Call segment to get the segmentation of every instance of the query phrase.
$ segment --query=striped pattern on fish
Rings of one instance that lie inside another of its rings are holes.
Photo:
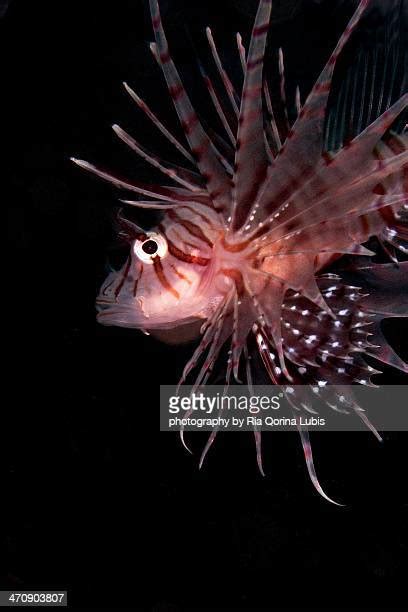
[[[240,96],[224,68],[211,29],[206,30],[210,50],[224,90],[220,92],[201,65],[200,71],[224,133],[203,126],[188,96],[170,54],[157,0],[149,0],[155,40],[150,49],[161,68],[186,140],[182,143],[127,83],[124,88],[149,121],[172,144],[185,166],[162,160],[116,124],[114,132],[131,150],[165,176],[166,185],[151,185],[121,178],[81,159],[74,162],[118,188],[136,194],[136,199],[121,199],[125,206],[162,211],[163,216],[158,226],[148,231],[123,218],[121,228],[130,246],[130,254],[122,270],[109,274],[98,295],[98,320],[105,325],[118,325],[160,332],[198,323],[201,337],[179,383],[191,380],[196,391],[210,379],[225,344],[230,347],[224,383],[243,379],[252,389],[251,346],[256,346],[272,384],[290,385],[290,401],[295,411],[314,412],[312,402],[315,391],[332,410],[357,413],[378,438],[378,433],[342,388],[353,383],[372,385],[371,376],[379,372],[364,361],[367,354],[408,374],[408,367],[385,341],[379,326],[383,317],[408,315],[408,263],[375,265],[369,258],[374,253],[363,244],[374,237],[395,263],[399,252],[408,254],[408,142],[403,120],[408,100],[407,92],[393,100],[397,72],[394,68],[389,90],[383,77],[377,116],[373,117],[373,90],[367,85],[369,66],[360,53],[356,69],[365,69],[361,98],[357,102],[356,87],[345,85],[339,97],[351,110],[351,125],[360,128],[349,138],[327,137],[326,127],[344,123],[339,102],[327,113],[336,62],[369,8],[370,0],[362,0],[302,107],[299,88],[295,89],[297,117],[291,126],[285,109],[283,127],[277,123],[264,62],[273,0],[260,0],[248,51],[237,34],[237,50],[244,77]],[[331,502],[318,482],[307,432],[299,426],[308,472],[317,491]],[[285,59],[281,48],[277,54],[281,102],[286,110]],[[327,271],[327,266],[343,255],[348,255],[348,271],[343,274]],[[263,474],[260,432],[254,430],[257,464]],[[213,431],[200,457],[200,467],[216,436]],[[366,93],[370,120],[364,124]],[[353,92],[350,103],[345,92]]]

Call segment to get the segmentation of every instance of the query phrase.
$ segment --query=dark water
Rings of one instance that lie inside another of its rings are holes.
[[[156,177],[114,139],[109,126],[116,121],[154,149],[152,130],[122,91],[122,79],[138,90],[171,125],[176,125],[162,82],[146,45],[151,36],[146,10],[139,0],[100,3],[92,0],[27,1],[13,0],[3,21],[1,38],[2,142],[6,143],[7,159],[1,186],[2,199],[9,207],[7,279],[3,284],[7,317],[2,321],[9,340],[3,347],[8,392],[2,407],[1,588],[68,589],[72,606],[178,610],[204,606],[238,609],[345,606],[402,607],[407,566],[408,512],[406,434],[387,434],[382,446],[369,434],[329,434],[313,437],[320,482],[331,496],[350,504],[343,510],[327,504],[317,496],[307,478],[298,437],[284,433],[264,436],[265,479],[258,475],[251,435],[220,436],[201,473],[196,466],[203,439],[198,434],[190,440],[197,455],[187,456],[175,435],[158,432],[158,384],[176,381],[192,347],[168,347],[134,331],[97,327],[93,300],[105,273],[108,252],[114,260],[112,221],[117,194],[67,161],[71,155],[97,162],[131,177],[143,172],[147,181]],[[289,61],[289,86],[299,81],[303,94],[308,91],[352,11],[353,1],[278,2],[279,19],[272,29],[272,46],[285,45]],[[210,22],[232,73],[237,75],[233,33],[249,34],[255,2],[194,2],[166,0],[162,6],[174,55],[196,103],[204,105],[193,62],[192,40],[198,53],[204,53],[203,27]],[[399,320],[386,325],[389,337],[403,350],[407,330]],[[383,382],[403,381],[401,376],[386,372]],[[168,148],[158,139],[158,151],[166,153]]]

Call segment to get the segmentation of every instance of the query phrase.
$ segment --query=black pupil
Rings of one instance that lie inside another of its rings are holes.
[[[158,245],[156,241],[152,240],[147,240],[147,241],[143,243],[142,248],[145,253],[150,255],[154,255],[157,251],[158,249]]]

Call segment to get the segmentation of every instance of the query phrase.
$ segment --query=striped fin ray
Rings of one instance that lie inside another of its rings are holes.
[[[295,91],[295,103],[296,117],[300,115],[302,108],[300,92],[300,89],[298,85],[297,84]]]
[[[208,124],[202,119],[202,124],[210,139],[215,152],[220,162],[224,168],[230,180],[233,174],[233,169],[234,149],[231,144],[227,142],[223,137]]]
[[[217,330],[221,324],[221,328],[222,328],[227,311],[233,297],[234,288],[218,306],[209,320],[203,325],[203,335],[201,340],[192,357],[186,365],[178,385],[181,386],[186,380],[191,371],[196,367],[202,355],[204,355],[206,350],[210,348],[215,339],[218,346],[219,338]],[[200,384],[201,372],[196,381],[196,385]],[[206,363],[206,369],[210,364],[211,363]]]
[[[288,109],[286,95],[285,65],[284,60],[284,55],[281,46],[278,50],[278,63],[280,86],[280,96],[283,109],[285,137],[288,135],[290,128],[288,113]]]
[[[313,456],[309,433],[307,429],[301,422],[299,412],[302,406],[304,409],[307,404],[306,391],[303,386],[294,385],[292,386],[283,387],[285,397],[292,409],[293,414],[300,437],[307,469],[310,479],[314,487],[321,497],[333,504],[339,506],[344,506],[329,497],[325,492],[322,487],[317,476]],[[275,384],[284,384],[279,369],[275,368],[273,355],[268,348],[268,339],[257,334],[261,357]]]
[[[207,189],[215,208],[226,211],[229,206],[229,200],[230,186],[228,177],[212,146],[211,142],[198,119],[180,79],[178,72],[169,54],[167,40],[164,32],[157,0],[150,0],[150,7],[154,32],[162,69],[174,104],[197,165],[206,183]]]
[[[210,96],[216,111],[226,133],[232,145],[235,146],[236,140],[228,120],[223,109],[223,108],[212,81],[206,72],[204,68],[200,62],[199,64],[199,68],[205,84]]]
[[[243,74],[245,77],[246,67],[246,51],[244,46],[242,42],[242,37],[240,33],[236,33],[236,39],[239,56]]]
[[[229,78],[222,65],[210,28],[206,28],[206,32],[211,52],[221,79],[230,101],[234,100],[233,108],[234,114],[225,111],[221,100],[218,93],[212,81],[209,77],[201,62],[198,60],[198,66],[205,85],[210,95],[214,107],[231,143],[229,144],[209,125],[201,117],[200,120],[203,128],[209,139],[216,156],[226,171],[230,178],[233,174],[233,170],[232,166],[236,142],[235,135],[237,126],[234,120],[237,116],[238,110],[235,100],[237,95]],[[150,43],[150,49],[154,58],[161,68],[160,56],[156,43]]]
[[[211,28],[207,27],[206,32],[207,37],[214,60],[228,96],[232,107],[235,114],[238,118],[239,112],[236,100],[238,97],[235,91],[231,81],[228,76],[228,75],[223,66],[212,34]]]
[[[232,168],[229,160],[232,156],[225,151],[229,145],[224,141],[220,135],[209,126],[205,124],[204,120],[201,117],[201,124],[208,137],[217,158],[226,171],[229,176],[232,176]],[[230,139],[234,140],[231,145],[235,145],[235,138],[232,134],[226,117],[218,95],[211,80],[206,73],[202,64],[198,61],[198,66],[203,79],[204,83],[208,90],[212,101],[220,120]],[[153,56],[161,69],[162,66],[160,56],[156,43],[150,43],[150,49]]]
[[[242,323],[242,308],[240,308],[240,304],[237,287],[233,289],[232,303],[233,301],[232,320],[230,315],[231,329],[226,330],[224,324],[224,336],[218,343],[220,348],[230,334],[231,338],[231,347],[229,353],[225,378],[224,391],[224,395],[227,393],[230,383],[232,372],[238,383],[242,382],[238,378],[238,371],[240,356],[243,349],[246,344],[246,339],[253,325],[253,319],[252,315],[249,325]],[[199,466],[200,470],[208,452],[214,442],[219,429],[219,424],[213,430],[209,436],[200,458]],[[213,360],[210,365],[211,369],[219,351],[219,348],[214,352]]]
[[[390,176],[395,182],[401,175],[408,162],[406,137],[399,137],[399,142],[402,152],[392,156],[392,150],[388,148],[389,157],[379,159],[374,154],[374,147],[384,133],[407,105],[408,95],[405,95],[355,139],[351,142],[349,147],[343,149],[326,163],[321,163],[309,181],[299,187],[282,205],[269,222],[270,225],[275,224],[267,234],[269,238],[287,236],[313,224],[336,217],[344,216],[351,211],[365,210],[375,198],[376,188]],[[387,190],[385,185],[381,190],[381,195],[385,194]]]
[[[235,348],[238,344],[239,325],[238,300],[238,295],[236,286],[232,288],[232,315],[230,314],[228,318],[228,324],[223,323],[222,332],[218,338],[218,342],[215,346],[211,362],[207,360],[207,370],[211,371],[221,348],[227,339],[231,336],[231,348],[229,352],[229,357],[227,363],[223,395],[227,393],[230,383],[231,375],[235,368],[234,363]],[[219,426],[217,424],[209,436],[200,456],[199,465],[199,469],[201,469],[205,460],[207,454],[214,442],[219,430]],[[205,380],[207,380],[208,371]],[[240,382],[237,377],[237,382]]]
[[[274,157],[277,156],[281,148],[282,144],[279,132],[274,115],[270,92],[268,84],[264,81],[264,90],[265,106],[266,110],[265,115],[266,115],[267,135],[269,135],[269,142],[270,148]]]
[[[116,135],[143,159],[167,176],[184,187],[194,192],[205,193],[204,189],[197,181],[194,174],[184,169],[179,169],[173,165],[164,162],[155,155],[149,152],[131,136],[117,124],[113,124],[112,128]],[[189,179],[183,177],[183,173],[186,177],[188,175]]]
[[[291,378],[285,360],[283,348],[283,341],[281,325],[281,311],[284,298],[287,289],[284,280],[277,278],[259,271],[259,275],[263,275],[263,281],[268,283],[270,290],[267,300],[261,298],[261,296],[256,294],[255,288],[251,284],[250,280],[246,278],[246,289],[251,298],[255,309],[258,314],[260,333],[264,332],[272,341],[277,352],[281,369],[289,381]]]
[[[224,308],[216,324],[215,332],[207,355],[199,373],[196,378],[194,383],[193,390],[194,391],[198,390],[201,385],[204,384],[205,379],[212,370],[216,360],[223,345],[227,339],[230,332],[230,328],[226,323],[225,319],[230,302],[226,301]]]
[[[195,165],[195,161],[193,157],[164,125],[151,110],[150,108],[125,81],[123,85],[126,91],[137,105],[145,114],[156,127],[165,137],[191,164]]]
[[[245,349],[247,345],[247,339],[252,329],[254,320],[256,320],[257,316],[251,298],[244,293],[238,294],[237,291],[236,298],[234,324],[234,334],[231,347],[231,365],[235,380],[241,382],[239,379],[239,369],[242,353]]]
[[[128,200],[120,199],[119,201],[124,204],[138,208],[144,209],[157,210],[161,210],[166,211],[166,210],[178,208],[184,204],[181,202],[174,204],[166,203],[160,200],[153,200],[149,201],[143,200]]]
[[[282,247],[278,254],[284,256],[296,251],[301,252],[308,250],[320,252],[325,249],[335,252],[335,248],[339,247],[339,239],[350,248],[350,235],[338,236],[332,235],[330,230],[332,226],[335,235],[335,223],[346,231],[353,228],[354,219],[379,212],[388,207],[392,207],[397,210],[408,203],[408,194],[403,192],[394,192],[389,195],[375,194],[374,190],[380,181],[384,181],[388,174],[392,174],[408,163],[408,151],[385,164],[376,172],[371,173],[366,179],[343,191],[336,197],[335,206],[330,207],[332,201],[330,197],[320,200],[316,206],[311,206],[305,214],[294,221],[290,221],[263,236],[266,240],[253,243],[253,249],[264,248],[279,242]],[[371,227],[372,234],[356,237],[355,241],[365,242],[376,231],[382,232],[385,220],[383,218],[378,228]],[[323,235],[317,232],[324,230]]]
[[[232,291],[222,303],[218,306],[209,320],[202,326],[201,331],[203,335],[202,339],[191,358],[185,367],[177,388],[177,393],[180,386],[184,384],[191,371],[195,369],[200,359],[208,349],[208,353],[196,378],[192,387],[190,395],[196,392],[201,386],[206,384],[215,362],[224,343],[228,337],[227,327],[225,320],[232,297]],[[206,446],[201,454],[199,466],[201,468],[204,458],[215,438],[210,436]],[[182,425],[179,434],[183,446],[191,453],[184,440],[184,428]],[[192,413],[194,408],[190,408],[184,417],[188,418]]]
[[[298,431],[300,436],[304,455],[307,469],[310,479],[317,492],[327,501],[337,506],[344,506],[344,505],[330,498],[324,491],[318,479],[315,467],[309,433],[305,427],[300,424],[300,417],[295,414],[294,417],[296,418]]]
[[[258,427],[255,423],[253,426],[256,455],[256,458],[259,471],[262,476],[266,476],[263,468],[262,453],[262,440],[261,433],[258,429]],[[249,392],[252,397],[253,394],[253,381],[251,367],[251,357],[249,353],[248,347],[249,346],[245,345],[244,350],[244,354],[246,377],[246,383],[248,387]]]
[[[196,368],[198,362],[208,349],[208,352],[192,387],[191,394],[197,391],[201,386],[206,384],[208,379],[211,374],[216,361],[223,346],[232,332],[231,322],[231,318],[228,313],[231,303],[235,298],[235,288],[233,287],[231,291],[224,301],[215,312],[210,321],[203,325],[202,329],[203,337],[192,358],[185,367],[179,386],[185,382],[190,372]],[[206,456],[216,437],[218,430],[216,427],[211,433],[205,445],[200,457],[199,464],[199,469],[201,469]],[[183,428],[180,429],[180,437],[184,446],[189,450],[184,441],[184,435]],[[186,414],[186,419],[192,412],[191,408]]]
[[[285,258],[298,254],[337,253],[341,253],[357,255],[374,255],[361,244],[371,236],[380,234],[384,227],[384,220],[381,214],[370,210],[366,214],[343,218],[335,218],[330,221],[322,221],[296,232],[292,235],[275,241],[275,248],[271,250],[271,244],[265,243],[260,253],[270,254],[271,258],[279,256]],[[383,208],[381,200],[379,200],[379,207]],[[400,201],[405,201],[404,195]]]
[[[274,257],[285,257],[293,255],[310,255],[314,254],[317,256],[328,253],[335,254],[348,254],[352,255],[375,256],[374,252],[359,244],[346,246],[344,240],[343,244],[338,243],[328,246],[326,244],[325,240],[322,245],[317,244],[315,248],[308,245],[304,245],[300,246],[296,244],[290,247],[282,253],[274,253]]]
[[[241,104],[233,182],[233,199],[231,215],[231,229],[238,229],[245,218],[260,185],[265,178],[269,161],[264,142],[263,112],[262,103],[263,73],[263,64],[272,5],[272,0],[261,0],[259,6],[254,25],[247,59]]]
[[[154,185],[150,185],[135,181],[129,181],[115,176],[84,160],[80,160],[75,158],[71,158],[72,161],[82,168],[96,175],[106,181],[111,183],[118,188],[136,192],[149,197],[169,202],[174,204],[174,202],[191,202],[196,200],[205,204],[210,205],[210,200],[207,194],[203,195],[194,194],[190,191],[182,188],[174,187],[175,188]]]
[[[275,212],[283,201],[287,201],[294,192],[306,181],[312,176],[321,157],[324,133],[325,113],[335,66],[340,54],[358,23],[370,0],[362,0],[340,39],[336,47],[308,97],[278,156],[269,168],[261,193],[258,199],[256,212],[258,219],[263,221]],[[255,213],[252,207],[249,216]]]

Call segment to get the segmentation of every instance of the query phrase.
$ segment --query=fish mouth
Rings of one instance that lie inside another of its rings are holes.
[[[136,309],[134,305],[125,304],[103,298],[98,298],[96,301],[97,319],[98,323],[108,326],[116,326],[138,328],[143,328],[148,320],[149,319]]]
[[[163,313],[161,317],[155,316],[151,318],[143,310],[142,304],[121,302],[109,299],[103,296],[97,298],[96,303],[97,317],[96,315],[97,322],[105,326],[115,326],[131,328],[143,330],[167,330],[182,326],[202,320],[202,317],[196,314],[184,317],[183,319],[178,319],[177,315],[177,311],[171,312]]]

